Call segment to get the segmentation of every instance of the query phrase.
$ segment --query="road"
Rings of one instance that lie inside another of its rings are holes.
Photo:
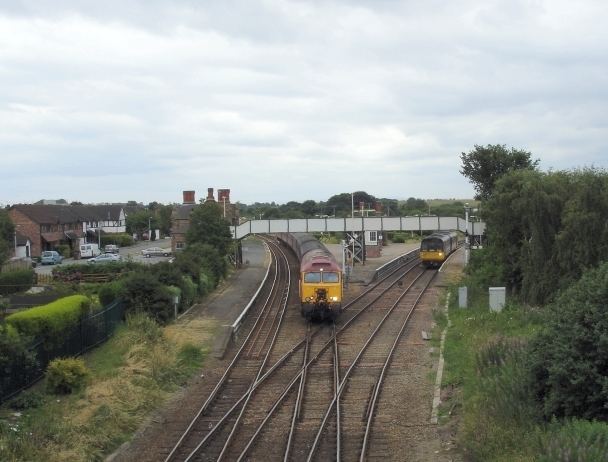
[[[162,261],[166,261],[171,257],[143,257],[141,251],[146,248],[153,247],[157,247],[166,248],[170,250],[171,246],[170,238],[153,241],[138,241],[132,246],[120,248],[119,253],[123,259],[145,264],[153,264]],[[35,269],[36,274],[51,274],[54,265],[42,265],[38,264]],[[62,265],[79,264],[87,263],[87,259],[76,260],[72,258],[63,259]]]

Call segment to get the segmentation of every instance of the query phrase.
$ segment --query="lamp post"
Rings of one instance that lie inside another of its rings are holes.
[[[148,240],[151,241],[151,217],[149,217],[149,223],[148,232],[149,230],[148,236]]]
[[[354,218],[354,193],[351,192],[351,218]]]
[[[14,233],[14,253],[15,259],[17,256],[17,231],[15,226]]]
[[[468,265],[469,259],[470,246],[469,235],[469,214],[470,208],[468,203],[465,203],[465,222],[466,226],[465,235],[465,266]]]

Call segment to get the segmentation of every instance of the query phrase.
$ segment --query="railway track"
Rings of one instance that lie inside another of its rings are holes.
[[[344,311],[336,324],[311,325],[305,322],[297,309],[288,309],[288,305],[299,303],[293,293],[289,279],[290,263],[279,247],[272,240],[269,244],[277,267],[274,273],[274,288],[268,291],[267,299],[248,335],[224,375],[164,461],[183,460],[365,460],[373,443],[382,453],[382,445],[375,442],[374,423],[378,407],[383,403],[383,385],[410,318],[436,272],[419,269],[416,260],[400,266],[343,307]]]

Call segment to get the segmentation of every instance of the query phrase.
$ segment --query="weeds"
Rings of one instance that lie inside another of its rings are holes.
[[[55,398],[38,392],[30,392],[13,401],[13,407],[25,410],[16,418],[13,411],[0,414],[0,461],[43,460],[50,462],[61,460],[82,460],[101,461],[110,452],[129,438],[151,410],[159,406],[168,396],[168,392],[184,382],[201,365],[204,358],[204,350],[191,343],[177,344],[166,337],[162,328],[144,315],[134,313],[116,333],[112,339],[86,357],[91,377],[90,386],[78,393]]]

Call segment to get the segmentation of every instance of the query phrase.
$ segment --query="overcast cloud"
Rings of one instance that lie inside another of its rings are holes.
[[[200,199],[209,187],[231,189],[233,202],[325,200],[335,194],[362,189],[378,197],[468,198],[474,194],[471,185],[459,173],[461,152],[472,150],[475,144],[502,144],[531,151],[543,169],[567,169],[585,166],[607,167],[608,129],[608,3],[601,1],[395,1],[385,0],[287,1],[279,0],[185,1],[0,1],[0,203],[32,202],[44,198],[89,202],[138,201],[180,202],[182,189],[195,189]]]

